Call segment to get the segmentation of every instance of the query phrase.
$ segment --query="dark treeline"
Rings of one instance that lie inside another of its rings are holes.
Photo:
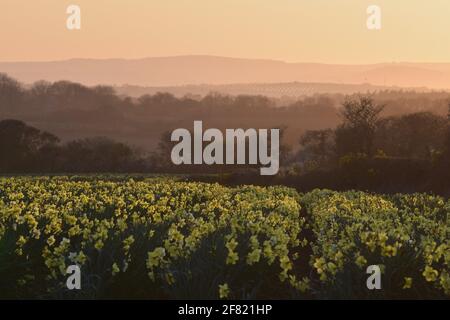
[[[50,133],[41,131],[18,120],[2,120],[0,124],[0,173],[78,173],[113,172],[144,172],[149,169],[140,153],[129,146],[103,137],[88,138],[71,141],[62,144],[58,137]]]
[[[341,121],[339,110],[347,97],[339,94],[324,94],[309,96],[297,99],[272,99],[262,96],[230,96],[214,93],[201,97],[187,96],[179,98],[167,93],[160,93],[133,98],[117,95],[113,89],[107,86],[87,87],[80,84],[64,81],[51,83],[42,81],[26,86],[3,74],[0,74],[0,119],[16,119],[21,120],[32,126],[55,134],[63,141],[96,136],[103,136],[140,147],[147,151],[152,151],[157,147],[161,135],[177,128],[190,128],[194,120],[203,120],[205,127],[226,128],[273,128],[281,125],[286,128],[284,142],[294,148],[298,147],[298,140],[306,130],[315,130],[336,127]],[[385,105],[381,116],[388,116],[427,111],[442,116],[446,115],[449,96],[447,92],[436,92],[424,93],[400,91],[381,91],[370,94],[376,103]]]
[[[293,186],[302,191],[306,191],[316,188],[328,188],[341,190],[358,189],[387,193],[406,192],[433,192],[450,196],[450,103],[447,116],[442,116],[427,112],[418,112],[405,115],[382,117],[384,106],[376,103],[370,97],[361,96],[357,98],[349,98],[344,102],[340,111],[342,121],[335,129],[313,130],[307,131],[300,140],[301,149],[297,152],[292,152],[283,163],[283,173],[268,180],[254,175],[232,175],[224,178],[223,182],[232,184],[247,183],[270,184],[283,184]]]
[[[448,116],[437,115],[430,112],[419,112],[398,116],[382,117],[384,106],[376,103],[369,97],[362,96],[357,99],[350,99],[344,102],[341,112],[342,123],[334,129],[309,131],[299,140],[303,148],[299,155],[304,159],[302,168],[304,175],[309,175],[315,182],[320,184],[320,175],[325,172],[330,174],[322,182],[342,189],[353,188],[375,190],[381,192],[412,191],[434,191],[447,194],[450,190],[450,103],[448,107]]]
[[[448,112],[449,94],[444,92],[424,93],[385,91],[362,96],[320,95],[304,98],[280,107],[275,101],[263,96],[226,96],[214,93],[201,98],[178,98],[166,93],[146,95],[136,99],[117,96],[112,88],[103,86],[90,88],[78,84],[62,81],[54,83],[39,82],[27,87],[0,73],[0,124],[0,172],[9,174],[32,173],[184,173],[198,175],[196,179],[208,179],[225,183],[286,184],[305,191],[317,187],[339,189],[363,189],[385,192],[431,191],[450,194],[450,134]],[[176,128],[192,128],[193,120],[203,120],[205,127],[228,128],[282,128],[281,171],[276,177],[260,177],[257,168],[220,166],[173,166],[170,160],[170,132]],[[221,173],[210,177],[200,176],[205,173]]]

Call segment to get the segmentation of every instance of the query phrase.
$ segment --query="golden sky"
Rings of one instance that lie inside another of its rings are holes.
[[[73,58],[133,58],[195,54],[203,54],[236,57],[277,59],[292,62],[357,63],[368,63],[400,61],[423,62],[450,62],[450,0],[220,0],[32,0],[0,0],[0,61],[18,61],[55,60]],[[372,4],[380,5],[382,12],[382,30],[372,32],[366,28],[366,8]],[[81,6],[81,30],[69,31],[66,27],[66,9],[71,3]]]

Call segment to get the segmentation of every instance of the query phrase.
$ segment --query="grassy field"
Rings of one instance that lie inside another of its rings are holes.
[[[318,189],[303,195],[287,187],[259,187],[255,186],[225,187],[218,184],[185,182],[164,177],[154,178],[109,177],[105,176],[75,177],[0,177],[0,298],[131,298],[172,299],[193,298],[250,299],[403,298],[446,299],[450,298],[450,201],[438,196],[423,194],[385,196],[358,192],[337,192]],[[369,290],[366,285],[368,265],[378,265],[382,272],[380,290]],[[79,265],[81,272],[81,290],[69,290],[65,284],[69,276],[66,272],[69,265]]]

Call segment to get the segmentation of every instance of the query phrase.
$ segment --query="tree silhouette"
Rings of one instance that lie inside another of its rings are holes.
[[[348,153],[363,153],[370,157],[374,154],[374,146],[375,134],[379,119],[384,106],[376,105],[370,97],[361,96],[357,99],[352,99],[346,100],[343,104],[343,108],[341,115],[344,121],[342,125],[340,125],[336,131],[336,140],[337,150],[339,155],[344,155]]]
[[[21,121],[15,120],[4,120],[0,122],[0,152],[2,156],[0,158],[0,170],[5,172],[29,171],[39,166],[39,153],[46,148],[56,145],[59,141],[57,137],[49,133],[41,131],[35,128],[28,126]]]

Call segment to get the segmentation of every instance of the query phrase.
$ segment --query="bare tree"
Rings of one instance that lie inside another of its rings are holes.
[[[370,157],[374,154],[374,146],[375,134],[379,119],[384,106],[380,105],[376,105],[371,97],[362,96],[357,99],[352,100],[348,100],[343,103],[343,108],[341,114],[344,121],[342,125],[336,130],[336,141],[338,154],[342,155],[348,153],[354,152],[364,153]]]

